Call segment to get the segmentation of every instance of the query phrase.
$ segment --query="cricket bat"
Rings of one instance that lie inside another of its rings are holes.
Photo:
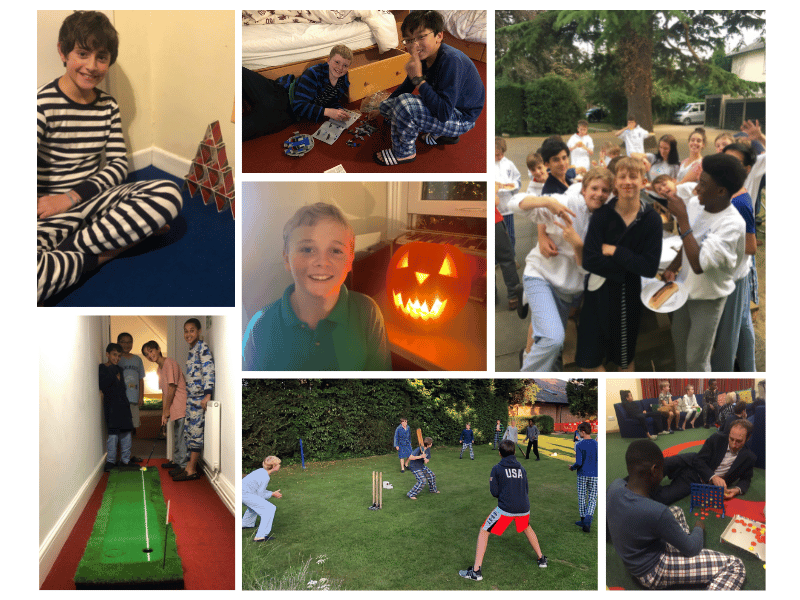
[[[422,433],[420,428],[419,427],[416,431],[420,449],[420,452],[421,456],[425,457],[426,456],[425,452],[424,441]],[[424,463],[424,459],[423,457],[423,461]]]

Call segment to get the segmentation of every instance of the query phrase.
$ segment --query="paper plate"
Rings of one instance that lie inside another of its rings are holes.
[[[652,280],[648,284],[643,287],[640,297],[644,305],[649,309],[655,312],[662,313],[667,313],[675,311],[683,305],[688,300],[688,293],[685,288],[681,283],[677,282],[678,286],[678,291],[674,294],[658,309],[654,309],[649,305],[649,301],[656,292],[664,286],[664,281]]]

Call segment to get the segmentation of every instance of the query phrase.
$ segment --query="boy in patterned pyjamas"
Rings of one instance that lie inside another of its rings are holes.
[[[461,452],[459,458],[461,459],[463,457],[463,453],[466,448],[469,447],[470,460],[474,460],[473,446],[474,436],[470,423],[467,422],[465,428],[461,433],[459,442],[462,443],[462,447]]]
[[[575,463],[569,466],[570,471],[577,470],[577,487],[579,503],[579,511],[581,519],[574,524],[581,526],[584,532],[589,532],[597,503],[598,483],[598,445],[596,440],[591,438],[591,424],[584,422],[579,425],[578,430],[581,440],[575,445],[576,459]]]
[[[271,475],[279,470],[281,461],[277,456],[267,456],[262,464],[262,468],[252,472],[242,479],[242,502],[248,508],[242,518],[242,529],[255,528],[257,516],[261,516],[261,522],[253,541],[260,542],[276,539],[270,534],[276,509],[274,505],[266,500],[270,497],[282,498],[280,491],[271,492],[266,489]]]
[[[415,448],[409,459],[409,467],[416,478],[416,483],[407,494],[410,499],[417,500],[417,495],[427,482],[431,493],[439,493],[436,484],[435,474],[426,466],[430,459],[431,455],[432,438],[427,437],[423,439],[424,451],[424,455],[421,448]]]
[[[172,481],[184,481],[197,479],[201,476],[197,470],[197,466],[204,443],[204,420],[206,407],[211,398],[215,381],[215,371],[213,358],[207,344],[199,339],[201,328],[199,320],[191,317],[184,325],[184,339],[190,345],[186,366],[186,377],[187,399],[184,431],[187,441],[187,449],[190,453],[190,459],[184,471],[174,476]]]
[[[608,487],[606,507],[608,528],[615,550],[632,576],[648,589],[663,589],[674,585],[705,584],[709,590],[740,590],[747,574],[740,558],[703,548],[705,529],[703,522],[698,519],[690,530],[682,509],[677,506],[667,506],[649,497],[659,487],[664,475],[664,458],[661,450],[652,440],[634,440],[628,447],[625,456],[629,480],[617,479]]]

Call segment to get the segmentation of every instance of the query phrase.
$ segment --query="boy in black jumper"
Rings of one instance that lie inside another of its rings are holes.
[[[101,391],[108,434],[107,445],[107,457],[104,471],[108,472],[117,465],[117,443],[120,443],[122,468],[139,466],[130,463],[132,438],[131,434],[133,427],[129,405],[126,393],[126,386],[122,377],[122,370],[118,364],[123,351],[121,345],[114,343],[109,343],[106,349],[108,362],[99,364],[99,387]]]
[[[537,556],[539,567],[547,567],[547,557],[542,554],[537,537],[529,523],[530,511],[530,504],[528,496],[528,483],[526,471],[517,460],[515,456],[516,444],[511,440],[503,440],[499,446],[501,461],[493,467],[490,479],[490,490],[493,496],[498,498],[498,505],[486,519],[479,533],[474,564],[471,568],[459,571],[459,575],[467,579],[478,581],[482,580],[481,568],[489,537],[490,532],[500,536],[510,524],[514,523],[518,532],[524,532]]]

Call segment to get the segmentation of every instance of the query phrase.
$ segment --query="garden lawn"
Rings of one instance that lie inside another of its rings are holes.
[[[489,444],[475,447],[475,461],[470,461],[467,450],[459,461],[460,447],[433,447],[429,468],[435,473],[439,495],[423,490],[415,502],[405,496],[416,480],[411,471],[401,474],[396,454],[338,461],[284,467],[271,478],[269,491],[281,490],[283,497],[269,500],[277,507],[272,533],[276,540],[260,543],[252,542],[256,529],[242,530],[242,589],[453,590],[469,589],[492,590],[511,589],[598,590],[596,526],[587,534],[573,523],[579,519],[575,474],[566,467],[574,461],[571,436],[540,436],[540,462],[517,455],[528,474],[531,505],[531,523],[550,567],[538,568],[536,555],[524,535],[511,527],[500,537],[491,534],[482,568],[484,581],[476,582],[460,578],[458,571],[472,566],[479,528],[497,503],[488,490],[491,469],[501,458]],[[383,479],[395,487],[383,491],[383,510],[368,510],[372,499],[371,471],[383,471]],[[556,445],[559,457],[553,459],[543,446]],[[287,583],[294,576],[295,584]]]

